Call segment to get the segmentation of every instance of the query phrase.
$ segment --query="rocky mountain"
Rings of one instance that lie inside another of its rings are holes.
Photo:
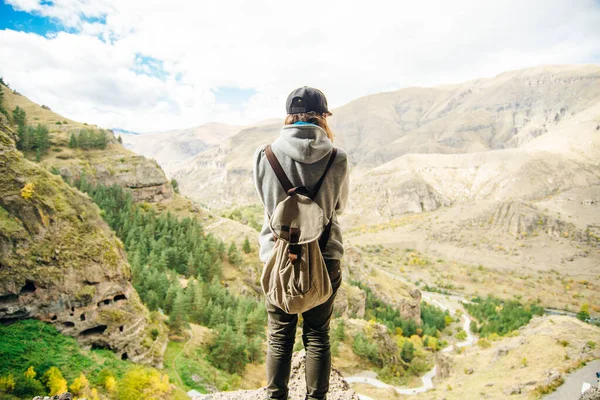
[[[336,143],[347,150],[352,165],[349,205],[341,220],[349,243],[357,248],[373,244],[418,249],[440,259],[454,260],[463,265],[476,264],[539,271],[550,269],[570,273],[577,271],[586,282],[596,276],[600,255],[597,248],[600,235],[600,114],[600,65],[564,65],[539,67],[507,72],[494,77],[432,88],[408,88],[359,98],[335,110],[331,121]],[[252,156],[255,149],[277,137],[282,121],[273,121],[244,129],[216,145],[203,151],[173,173],[183,193],[213,209],[222,209],[258,203],[251,177]],[[571,306],[579,307],[582,301],[578,296]],[[567,300],[556,295],[553,305]]]
[[[597,304],[600,299],[595,293],[600,262],[600,130],[600,65],[564,65],[539,67],[507,72],[494,77],[432,88],[408,88],[359,98],[335,110],[331,122],[337,144],[347,150],[352,164],[350,197],[347,212],[341,217],[346,243],[364,256],[367,246],[383,246],[382,252],[369,255],[368,265],[400,268],[405,280],[460,288],[468,293],[498,293],[485,286],[491,277],[463,278],[471,265],[487,267],[486,272],[506,281],[502,290],[507,295],[524,296],[533,300],[539,295],[547,306],[577,309],[584,303]],[[216,145],[203,151],[173,173],[183,193],[213,209],[223,209],[258,203],[252,181],[252,155],[258,146],[271,142],[279,133],[281,120],[244,129]],[[556,288],[548,283],[544,292],[526,291],[523,280],[503,273],[542,274],[549,270],[557,272]],[[561,292],[558,280],[583,282],[575,295]],[[410,269],[411,263],[427,263],[435,268]],[[402,297],[408,306],[412,302],[409,288]],[[405,261],[385,255],[384,251],[395,254]],[[385,286],[385,279],[380,279],[378,291]],[[416,248],[420,256],[408,257]],[[397,255],[404,249],[409,253]]]
[[[100,216],[100,211],[88,196],[66,184],[60,177],[50,173],[41,165],[29,161],[15,148],[15,134],[7,125],[4,115],[0,115],[0,323],[6,323],[25,318],[36,318],[52,324],[61,332],[77,338],[81,344],[94,348],[108,348],[114,351],[123,359],[160,366],[166,343],[166,333],[161,323],[153,321],[131,284],[131,272],[121,243]]]
[[[155,159],[161,166],[169,177],[173,171],[186,165],[189,160],[199,153],[223,141],[234,134],[240,131],[241,127],[215,123],[209,123],[203,125],[187,129],[153,133],[139,134],[122,134],[121,136],[125,147],[131,149],[137,153]]]
[[[335,110],[330,122],[338,145],[346,149],[353,165],[351,210],[360,215],[389,217],[403,213],[428,211],[460,202],[479,200],[536,199],[574,187],[584,187],[598,184],[598,139],[600,128],[600,67],[592,65],[546,66],[503,73],[493,78],[431,88],[408,88],[359,98]],[[169,171],[178,181],[184,193],[211,207],[223,208],[257,202],[251,180],[251,158],[256,146],[270,142],[278,135],[281,120],[245,128],[214,146],[202,150],[192,159]],[[164,144],[159,140],[131,148],[146,155],[156,154]],[[164,160],[161,164],[172,165],[173,160]]]
[[[173,198],[173,190],[163,171],[156,161],[146,158],[124,148],[111,131],[103,130],[95,126],[69,120],[53,112],[46,106],[41,106],[31,101],[17,92],[3,86],[4,104],[6,109],[11,110],[18,106],[25,111],[27,117],[26,122],[30,125],[42,124],[48,126],[52,140],[49,152],[41,158],[41,164],[56,169],[65,177],[71,179],[76,179],[83,174],[92,182],[99,182],[106,185],[117,184],[130,190],[135,200],[153,203],[167,201]],[[91,148],[85,149],[69,146],[71,135],[79,135],[82,131],[89,132],[103,131],[108,141],[106,148]]]
[[[598,106],[600,67],[592,65],[576,66],[544,66],[503,73],[491,79],[480,79],[457,85],[449,85],[432,88],[408,88],[389,93],[378,94],[358,99],[336,110],[332,119],[333,132],[339,132],[340,145],[348,150],[352,161],[366,167],[378,166],[405,154],[443,154],[476,153],[501,149],[518,148],[549,132],[575,125],[590,119],[589,111]]]

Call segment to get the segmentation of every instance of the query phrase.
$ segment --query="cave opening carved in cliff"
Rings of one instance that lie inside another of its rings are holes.
[[[85,331],[80,332],[79,336],[83,337],[87,337],[97,335],[101,335],[106,331],[107,327],[107,325],[98,325],[98,326],[84,330]]]
[[[37,289],[34,282],[29,280],[26,280],[26,284],[22,287],[20,293],[21,295],[25,294],[34,293]]]

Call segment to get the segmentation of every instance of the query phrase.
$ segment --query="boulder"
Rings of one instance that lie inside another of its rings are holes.
[[[292,361],[292,365],[291,374],[289,382],[289,400],[304,400],[306,394],[305,373],[305,353],[304,350],[294,354]],[[352,390],[347,382],[343,378],[339,371],[332,367],[330,378],[330,389],[326,399],[331,400],[359,400],[358,395]],[[231,392],[222,392],[192,397],[192,400],[246,400],[267,399],[267,394],[266,387],[254,390],[243,390]]]
[[[579,400],[600,400],[600,381],[594,385],[587,390],[580,396]]]

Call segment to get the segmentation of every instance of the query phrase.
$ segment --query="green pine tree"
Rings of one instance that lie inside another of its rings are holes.
[[[187,326],[189,319],[187,312],[188,305],[184,294],[180,289],[177,293],[173,303],[172,309],[169,315],[169,325],[172,331],[179,333],[181,333]]]
[[[49,131],[47,127],[39,124],[35,129],[34,140],[36,150],[38,150],[40,155],[46,154],[50,146]]]
[[[333,336],[338,340],[341,341],[345,340],[346,336],[345,329],[345,320],[342,318],[340,318],[333,332]]]
[[[12,113],[13,121],[18,127],[25,126],[26,124],[26,111],[18,106],[16,106]]]
[[[69,142],[68,146],[71,148],[76,148],[78,145],[77,138],[73,132],[72,132],[70,136]]]
[[[228,257],[230,263],[234,265],[238,265],[241,261],[240,255],[238,251],[237,247],[234,242],[232,242],[229,248],[227,253]]]
[[[405,362],[409,363],[413,360],[415,351],[415,348],[412,342],[406,340],[403,345],[401,352],[401,357]]]
[[[248,254],[252,251],[249,239],[246,237],[244,241],[242,249],[244,253]]]

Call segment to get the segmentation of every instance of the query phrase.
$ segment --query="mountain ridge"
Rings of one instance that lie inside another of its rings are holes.
[[[599,153],[596,129],[600,123],[600,65],[568,66],[537,67],[503,73],[493,78],[477,79],[461,84],[430,88],[409,88],[362,97],[334,110],[330,125],[335,135],[335,143],[348,152],[354,181],[383,165],[411,154],[458,154],[458,158],[473,159],[467,154],[494,154],[498,151],[504,151],[500,157],[527,158],[529,152],[548,151],[593,167]],[[216,145],[199,153],[170,172],[179,183],[183,192],[203,203],[215,208],[230,207],[236,200],[240,205],[257,203],[251,181],[251,158],[256,147],[270,142],[279,134],[280,122],[244,129]],[[522,153],[513,153],[508,149],[522,149]],[[160,147],[160,141],[146,145]],[[224,198],[227,203],[218,205]]]

